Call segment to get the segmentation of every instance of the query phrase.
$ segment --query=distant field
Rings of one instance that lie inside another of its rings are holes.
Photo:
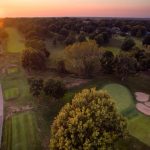
[[[19,32],[19,31],[14,28],[10,27],[9,27],[4,30],[6,30],[8,34],[8,38],[7,42],[6,51],[9,52],[13,53],[22,52],[22,49],[23,51],[25,47],[24,43],[24,39],[23,37]]]
[[[14,116],[10,119],[7,120],[4,125],[3,138],[2,148],[5,150],[41,150],[41,147],[39,143],[40,140],[38,139],[40,138],[38,134],[38,129],[37,125],[36,118],[32,112],[25,112],[27,113],[22,113]]]

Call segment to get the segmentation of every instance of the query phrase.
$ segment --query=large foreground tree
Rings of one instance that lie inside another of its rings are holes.
[[[126,119],[122,115],[118,113],[116,109],[115,104],[111,98],[106,92],[102,91],[97,91],[94,89],[86,89],[81,92],[75,95],[73,99],[71,104],[66,104],[62,109],[59,114],[55,119],[52,125],[51,129],[50,150],[62,149],[73,150],[71,149],[78,150],[95,150],[99,149],[106,150],[113,148],[114,143],[119,139],[124,139],[127,135],[127,126]]]

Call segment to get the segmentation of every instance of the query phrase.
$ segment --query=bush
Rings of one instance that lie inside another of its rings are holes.
[[[45,95],[50,96],[55,98],[59,98],[63,97],[66,91],[66,89],[64,85],[61,81],[53,80],[54,79],[50,79],[47,81],[46,82],[44,86],[44,89]]]
[[[129,38],[125,39],[121,47],[122,50],[127,51],[131,49],[135,46],[135,42],[134,41],[132,38]]]
[[[116,109],[115,104],[107,93],[103,91],[97,91],[94,89],[86,89],[81,92],[75,95],[73,99],[71,104],[66,104],[62,109],[59,114],[55,119],[52,125],[51,130],[50,148],[51,150],[60,149],[66,149],[70,150],[75,149],[81,150],[85,149],[88,150],[101,149],[106,150],[111,149],[114,144],[118,139],[122,139],[126,137],[127,133],[127,124],[125,118],[120,114],[116,111]]]

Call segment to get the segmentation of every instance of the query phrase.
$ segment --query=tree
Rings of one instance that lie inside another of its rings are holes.
[[[114,62],[115,59],[113,53],[110,51],[105,51],[102,57],[101,61],[102,69],[103,69],[105,73],[112,73],[113,72]]]
[[[88,150],[95,150],[99,149],[106,150],[111,149],[115,143],[118,139],[122,139],[126,137],[128,133],[127,130],[127,123],[125,118],[121,114],[117,112],[115,104],[107,92],[103,91],[97,91],[94,89],[86,89],[75,95],[70,105],[69,103],[64,106],[55,119],[51,127],[50,150],[59,149],[66,149],[70,150],[74,149],[81,150],[85,149]]]
[[[110,38],[111,38],[111,34],[107,32],[102,32],[102,33],[97,35],[95,38],[95,39],[97,43],[97,44],[101,45],[106,44],[108,43]]]
[[[76,40],[74,36],[73,35],[69,35],[65,40],[65,44],[68,45],[70,45],[76,42]]]
[[[137,71],[137,65],[138,67],[137,60],[135,58],[130,56],[126,54],[121,54],[117,56],[115,62],[115,72],[117,76],[121,77],[122,81],[123,80],[128,77],[128,75],[132,73],[136,73]]]
[[[133,48],[134,45],[135,47],[135,43],[133,39],[131,38],[126,38],[122,44],[121,49],[125,51],[127,51]]]
[[[80,35],[78,37],[78,41],[81,42],[86,41],[86,36],[84,32],[80,33]]]
[[[50,53],[50,52],[47,51],[45,43],[41,40],[35,39],[29,39],[31,40],[26,40],[26,42],[25,46],[28,48],[32,48],[40,51],[44,53],[46,57],[49,57]]]
[[[99,46],[100,44],[100,46],[104,44],[104,39],[102,34],[98,34],[95,38],[96,41]]]
[[[64,60],[61,60],[57,62],[57,71],[60,73],[66,73],[67,72],[66,69]]]
[[[47,81],[46,82],[44,86],[44,89],[45,95],[50,96],[55,98],[59,98],[63,97],[66,91],[65,85],[60,81],[51,79],[50,79]]]
[[[46,68],[46,58],[44,54],[43,53],[32,48],[28,48],[24,50],[22,56],[22,66],[30,72],[32,70],[42,70]]]
[[[144,37],[143,41],[143,45],[146,45],[146,48],[149,44],[150,46],[150,35],[148,35]]]
[[[83,76],[88,78],[93,76],[100,71],[101,68],[100,59],[102,55],[103,51],[98,48],[98,46],[95,41],[90,40],[90,41],[83,42],[79,43],[76,43],[67,47],[65,50],[66,66],[67,71],[68,71],[75,74],[79,76]]]
[[[31,92],[33,96],[38,97],[41,93],[43,89],[43,80],[41,79],[37,79],[31,78],[27,81],[29,81],[30,88],[30,92]]]

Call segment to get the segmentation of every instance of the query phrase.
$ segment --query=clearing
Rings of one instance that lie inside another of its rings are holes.
[[[17,29],[10,27],[8,27],[4,30],[6,30],[8,34],[8,38],[7,42],[6,51],[12,53],[16,53],[21,52],[25,49],[24,40],[23,36],[22,36]]]

